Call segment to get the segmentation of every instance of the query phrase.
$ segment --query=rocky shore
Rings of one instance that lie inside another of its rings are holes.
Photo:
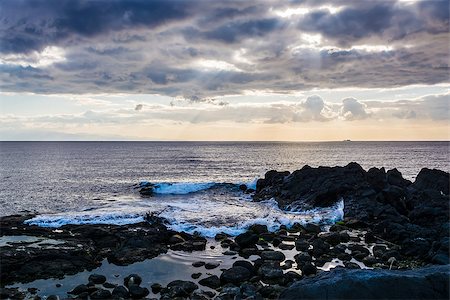
[[[449,261],[449,173],[437,170],[422,169],[413,183],[403,178],[397,170],[372,169],[365,171],[355,162],[343,167],[305,167],[292,173],[269,171],[258,182],[253,197],[255,202],[274,198],[282,209],[307,209],[333,205],[338,201],[344,200],[344,219],[331,226],[320,226],[316,224],[296,224],[289,228],[282,226],[275,232],[269,232],[265,225],[254,224],[245,232],[235,237],[218,233],[213,241],[201,237],[167,229],[162,219],[148,214],[145,222],[129,225],[66,225],[59,228],[44,228],[23,223],[33,215],[0,217],[0,265],[1,299],[57,299],[56,295],[41,295],[32,285],[26,290],[15,289],[13,284],[31,282],[37,279],[58,278],[84,271],[92,271],[105,260],[115,265],[124,266],[154,258],[168,250],[189,252],[218,247],[230,264],[193,261],[191,281],[177,278],[166,284],[154,283],[147,285],[138,274],[124,274],[120,284],[112,283],[112,274],[90,274],[88,280],[67,288],[65,299],[140,299],[145,298],[178,299],[357,299],[367,298],[378,299],[448,299],[450,274]]]

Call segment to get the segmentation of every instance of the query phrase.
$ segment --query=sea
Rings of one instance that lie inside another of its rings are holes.
[[[254,223],[266,224],[271,229],[276,229],[282,224],[289,226],[296,222],[330,224],[343,218],[343,200],[331,207],[306,211],[281,211],[275,201],[252,202],[251,195],[242,192],[238,185],[245,184],[250,188],[255,188],[257,179],[263,177],[268,170],[293,171],[304,166],[343,166],[351,162],[357,162],[366,170],[372,167],[396,168],[411,182],[423,167],[436,168],[449,172],[450,142],[364,142],[344,141],[340,142],[154,142],[0,142],[0,216],[30,213],[37,214],[28,223],[48,227],[59,227],[66,224],[129,224],[143,221],[147,213],[163,217],[171,229],[212,237],[220,231],[236,236]],[[137,192],[142,181],[156,184],[155,194],[151,197],[143,197]]]

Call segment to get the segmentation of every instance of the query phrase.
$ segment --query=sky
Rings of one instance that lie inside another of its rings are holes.
[[[98,140],[307,141],[374,140],[450,140],[450,55],[449,0],[325,0],[249,1],[163,0],[141,1],[1,0],[0,5],[0,140]]]

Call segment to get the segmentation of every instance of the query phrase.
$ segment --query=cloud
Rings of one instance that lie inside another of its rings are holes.
[[[391,118],[393,117],[403,119],[425,119],[435,121],[446,121],[450,120],[450,93],[442,94],[430,95],[411,100],[408,99],[395,101],[369,101],[365,102],[370,109],[376,111],[372,117],[377,118]]]
[[[40,52],[45,46],[68,42],[71,38],[84,37],[90,38],[111,32],[137,27],[154,28],[169,22],[176,22],[189,16],[189,11],[195,2],[166,0],[144,1],[120,1],[116,0],[106,1],[54,1],[34,0],[24,1],[6,0],[1,2],[0,9],[2,13],[2,22],[0,34],[0,52],[7,53],[25,53],[36,50]]]
[[[180,1],[176,0],[80,1],[5,0],[0,2],[0,90],[9,92],[60,93],[144,93],[188,98],[193,95],[202,99],[214,99],[222,96],[242,94],[249,90],[269,90],[274,93],[285,94],[314,89],[351,87],[384,88],[421,84],[449,83],[448,12],[443,1],[426,1],[410,4],[391,1],[376,1],[370,4],[365,1],[319,1],[259,2],[257,6],[247,1]],[[275,12],[299,9],[303,12],[286,17]],[[45,49],[64,49],[57,55],[47,55]],[[315,41],[305,38],[305,34],[313,35]]]
[[[310,122],[345,122],[359,120],[360,122],[393,121],[400,119],[413,125],[417,122],[426,121],[440,122],[440,124],[446,124],[450,118],[450,94],[436,94],[419,98],[385,102],[377,101],[363,101],[352,98],[343,99],[341,103],[330,103],[318,96],[312,96],[300,101],[280,101],[269,103],[230,103],[226,105],[211,105],[200,102],[187,105],[169,105],[140,103],[133,108],[121,109],[114,107],[102,107],[102,110],[88,110],[82,113],[74,114],[59,114],[35,116],[19,115],[0,115],[0,128],[35,128],[56,131],[68,128],[82,128],[86,126],[112,126],[145,125],[153,122],[168,124],[212,124],[223,123],[234,124],[238,123],[253,124],[306,124]],[[152,109],[142,109],[144,105]]]
[[[346,120],[352,121],[353,120],[360,120],[368,118],[370,114],[366,110],[366,105],[353,98],[347,98],[342,100],[343,105],[342,106],[340,113],[342,117]]]
[[[448,1],[444,0],[436,0],[434,1],[423,1],[410,5],[392,2],[380,1],[366,2],[368,1],[359,2],[353,1],[343,9],[336,13],[332,13],[327,9],[314,10],[299,21],[298,28],[311,32],[315,32],[323,34],[327,38],[337,41],[340,46],[348,46],[357,41],[362,40],[366,40],[372,37],[382,38],[390,42],[403,39],[411,35],[415,35],[422,32],[433,33],[447,33],[449,24]]]

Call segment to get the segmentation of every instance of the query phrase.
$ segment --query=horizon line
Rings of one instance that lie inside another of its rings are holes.
[[[243,143],[249,142],[254,143],[315,143],[338,142],[346,143],[359,142],[450,142],[450,140],[300,140],[296,141],[288,140],[130,140],[123,139],[121,140],[116,140],[110,139],[112,140],[0,140],[0,142],[159,142],[163,143],[164,142],[173,143],[177,142],[192,143],[197,143],[201,142],[206,143],[210,142],[213,143],[228,143],[232,142]]]

